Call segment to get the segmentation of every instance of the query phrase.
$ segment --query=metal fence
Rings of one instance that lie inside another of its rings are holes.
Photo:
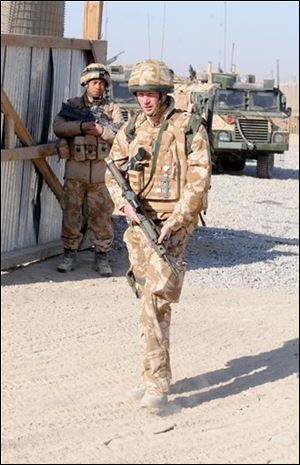
[[[48,144],[56,140],[52,128],[53,119],[60,109],[62,102],[68,98],[81,95],[82,91],[79,81],[81,71],[90,61],[99,61],[106,62],[106,42],[36,36],[24,36],[4,33],[1,37],[1,85],[10,102],[18,114],[22,122],[37,144]],[[22,146],[18,137],[8,137],[6,118],[1,114],[1,137],[2,141],[1,160],[1,199],[2,204],[1,215],[1,268],[4,269],[34,259],[42,258],[59,253],[63,249],[60,241],[62,213],[59,203],[43,176],[30,159],[30,155],[25,157],[24,150],[17,156],[7,149]],[[62,183],[64,172],[64,161],[60,160],[54,153],[46,159],[56,178]]]

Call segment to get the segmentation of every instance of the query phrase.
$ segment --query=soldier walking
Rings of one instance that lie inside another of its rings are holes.
[[[198,216],[203,207],[210,182],[211,172],[211,162],[208,136],[204,124],[200,124],[196,130],[191,145],[187,144],[187,130],[191,116],[186,112],[174,109],[174,99],[168,94],[174,91],[173,80],[168,68],[162,61],[146,60],[134,65],[129,81],[129,89],[136,97],[140,106],[140,112],[123,126],[116,136],[109,157],[120,170],[137,154],[140,148],[145,149],[145,155],[136,169],[128,169],[127,174],[127,181],[137,196],[147,216],[153,220],[159,231],[158,243],[163,244],[178,273],[176,277],[163,258],[159,256],[148,241],[139,225],[139,218],[134,209],[122,195],[122,191],[109,170],[106,174],[106,183],[116,207],[127,215],[128,225],[124,237],[128,250],[131,267],[128,274],[135,283],[136,293],[141,297],[140,314],[140,339],[143,361],[142,377],[138,386],[131,391],[131,397],[140,401],[142,407],[153,408],[161,408],[166,402],[170,387],[171,373],[169,349],[169,331],[171,315],[171,303],[179,301],[185,270],[183,256],[188,238],[198,223]]]
[[[85,87],[85,93],[80,97],[72,98],[68,100],[69,107],[82,111],[82,115],[87,108],[94,117],[94,121],[88,121],[83,117],[72,118],[68,113],[66,115],[62,109],[55,118],[53,128],[56,135],[61,138],[58,149],[61,158],[66,158],[65,181],[64,185],[62,238],[64,246],[64,256],[62,261],[56,269],[61,272],[68,272],[75,268],[77,260],[77,251],[83,237],[81,230],[82,207],[85,199],[87,207],[87,227],[89,231],[91,241],[95,248],[95,269],[102,276],[111,276],[112,271],[107,258],[107,254],[111,249],[113,238],[112,214],[113,210],[113,203],[105,184],[105,177],[106,165],[104,160],[108,155],[116,133],[123,123],[123,119],[120,108],[110,100],[104,97],[104,91],[111,83],[111,78],[105,66],[99,63],[94,63],[87,66],[82,72],[80,80],[81,85]]]

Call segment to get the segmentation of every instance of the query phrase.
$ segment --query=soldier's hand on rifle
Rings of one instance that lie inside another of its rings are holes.
[[[126,204],[124,208],[124,212],[129,219],[131,221],[135,223],[139,224],[140,222],[139,218],[136,213],[132,206],[130,204]]]
[[[160,235],[158,239],[158,243],[161,244],[164,242],[165,244],[168,241],[171,235],[171,228],[167,225],[165,224],[162,228],[160,232]]]
[[[92,122],[84,122],[81,124],[81,128],[84,133],[95,136],[97,137],[102,135],[103,131],[103,127],[98,123],[94,121],[90,121]]]

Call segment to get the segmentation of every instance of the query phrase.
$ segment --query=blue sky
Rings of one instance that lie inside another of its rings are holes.
[[[205,70],[209,61],[213,62],[213,71],[217,71],[218,63],[229,72],[232,58],[240,74],[255,74],[257,79],[276,78],[276,61],[279,60],[281,81],[299,81],[299,45],[299,1],[234,1],[203,1],[199,2],[165,1],[106,1],[104,5],[102,28],[103,39],[108,40],[108,59],[121,51],[125,50],[116,63],[132,64],[149,57],[162,60],[179,75],[187,75],[190,63],[196,70]],[[66,1],[65,37],[83,38],[83,1]]]

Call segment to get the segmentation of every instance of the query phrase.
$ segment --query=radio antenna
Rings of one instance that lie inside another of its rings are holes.
[[[150,17],[148,13],[147,18],[147,23],[148,39],[148,57],[151,58],[151,49],[150,32]]]
[[[227,13],[226,11],[227,7],[226,3],[228,2],[224,1],[224,61],[223,72],[226,72],[226,48],[227,30],[227,19],[226,17]]]
[[[166,2],[164,2],[163,15],[162,32],[162,36],[161,53],[161,60],[163,60],[164,43],[165,31],[166,13]]]

